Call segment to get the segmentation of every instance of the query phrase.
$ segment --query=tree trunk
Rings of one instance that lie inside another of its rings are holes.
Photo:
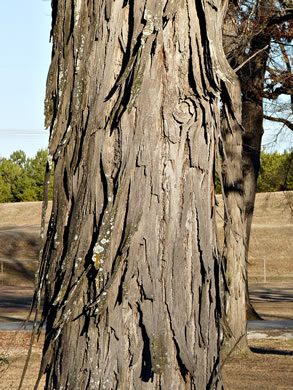
[[[260,157],[262,136],[264,131],[263,126],[264,113],[263,112],[263,95],[266,66],[270,49],[271,35],[267,29],[264,29],[251,40],[250,49],[248,56],[253,56],[257,51],[259,54],[251,59],[240,71],[240,79],[242,95],[242,124],[244,129],[243,138],[243,167],[244,189],[244,200],[245,218],[246,240],[245,244],[246,250],[246,262],[248,265],[249,249],[249,245],[256,191],[257,181],[260,165]],[[260,25],[262,25],[264,19],[270,15],[270,11],[273,7],[275,0],[264,0],[259,3],[258,16]],[[246,280],[247,306],[246,304],[247,316],[252,319],[256,317],[260,318],[251,305],[248,294],[248,274]]]
[[[46,323],[46,337],[40,374],[46,372],[46,389],[222,389],[221,378],[219,374],[220,318],[219,267],[215,224],[214,179],[215,139],[219,137],[220,77],[225,81],[235,77],[225,61],[219,39],[225,8],[222,1],[114,1],[53,1],[53,55],[47,83],[46,120],[51,132],[49,150],[55,169],[53,208],[39,271],[38,291],[45,287],[43,318]],[[229,98],[224,98],[223,105],[230,104]]]
[[[254,205],[256,189],[256,185],[260,164],[260,159],[261,143],[263,132],[263,100],[262,93],[263,93],[266,65],[268,58],[269,48],[262,51],[255,57],[250,60],[248,64],[243,67],[240,75],[242,96],[242,121],[244,129],[243,140],[243,168],[245,187],[246,218],[247,240],[247,250],[249,247],[249,241]],[[263,49],[270,44],[271,38],[269,34],[264,32],[254,37],[251,43],[250,51],[249,55],[253,55],[254,53]],[[267,8],[267,1],[263,8]]]
[[[226,120],[223,124],[224,133],[223,146],[223,160],[228,162],[227,167],[224,163],[224,193],[226,208],[224,231],[224,242],[223,257],[225,273],[225,280],[226,290],[224,296],[224,306],[228,325],[223,350],[223,355],[229,353],[237,341],[241,339],[235,352],[240,353],[247,351],[247,318],[260,318],[251,305],[248,293],[248,256],[250,236],[260,159],[261,142],[263,131],[263,118],[262,95],[268,51],[260,51],[270,43],[270,36],[265,30],[251,39],[249,57],[259,52],[257,56],[251,58],[240,71],[240,89],[236,89],[237,84],[233,83],[234,95],[233,101],[235,106],[234,111],[238,116],[239,121],[242,125],[242,129],[238,126],[230,127]],[[231,1],[229,7],[229,15],[226,19],[225,28],[225,39],[224,46],[232,59],[232,64],[235,68],[240,65],[231,54],[233,50],[239,43],[237,39],[237,25],[238,9]],[[265,18],[270,11],[267,1],[259,4],[258,12],[260,19]],[[240,102],[240,90],[241,88],[242,102]],[[270,1],[271,8],[275,1]],[[264,20],[259,20],[261,26]],[[236,59],[241,62],[241,57]]]

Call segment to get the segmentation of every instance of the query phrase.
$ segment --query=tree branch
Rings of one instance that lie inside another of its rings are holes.
[[[293,19],[293,14],[291,9],[287,9],[290,11],[287,14],[278,16],[273,16],[269,21],[267,25],[269,27],[273,25],[283,23],[281,22],[289,21]]]
[[[282,118],[278,118],[266,115],[263,115],[264,119],[270,120],[270,121],[282,123],[286,125],[289,129],[293,131],[293,123],[290,121],[286,119]]]
[[[290,75],[292,75],[292,71],[290,61],[284,45],[281,43],[279,44],[283,57],[284,61],[286,65],[287,71]],[[291,109],[293,113],[293,89],[291,88],[290,94],[291,104]]]
[[[279,96],[283,94],[291,96],[293,92],[293,88],[279,87],[274,90],[275,91],[270,92],[268,91],[264,91],[262,96],[267,99],[274,100],[276,100]]]
[[[236,68],[235,67],[234,71],[237,72],[248,62],[256,56],[261,52],[267,49],[270,45],[269,44],[267,45],[261,49],[256,52],[248,58],[241,64]]]

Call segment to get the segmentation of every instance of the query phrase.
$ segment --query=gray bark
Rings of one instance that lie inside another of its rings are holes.
[[[267,62],[270,48],[271,36],[269,31],[264,30],[253,38],[251,42],[249,56],[259,51],[259,54],[250,61],[241,69],[240,74],[242,97],[242,121],[244,129],[243,138],[243,166],[244,188],[245,215],[246,243],[246,261],[248,265],[249,249],[249,245],[254,207],[257,182],[260,166],[260,157],[262,136],[264,131],[263,126],[264,113],[263,110],[263,96],[264,82]],[[262,17],[268,16],[271,9],[276,1],[261,1],[259,7],[259,12]],[[260,317],[255,311],[249,299],[248,292],[248,274],[246,280],[246,286],[247,304],[245,309],[249,318]],[[268,49],[262,51],[267,45]]]
[[[222,132],[223,136],[222,143],[221,163],[222,187],[225,208],[224,219],[224,239],[222,256],[223,266],[223,306],[225,314],[226,326],[222,355],[225,356],[232,351],[235,353],[242,353],[248,349],[246,336],[247,332],[246,311],[246,288],[247,272],[245,242],[245,218],[244,195],[243,164],[243,150],[242,137],[243,133],[242,120],[242,107],[240,83],[238,79],[232,84],[227,86],[232,102],[233,112],[223,109]],[[238,45],[241,45],[237,39],[238,35],[237,28],[238,8],[230,0],[228,14],[225,19],[223,44],[227,57],[231,62],[231,54],[237,50]],[[236,121],[231,120],[231,115],[235,115]]]
[[[238,106],[234,110],[242,127],[236,126],[232,127],[223,122],[224,133],[223,148],[226,152],[223,156],[223,162],[228,161],[228,169],[224,164],[224,196],[226,200],[226,215],[224,231],[225,238],[223,254],[224,259],[225,281],[226,290],[224,296],[224,305],[228,327],[225,344],[223,351],[224,355],[230,351],[235,343],[242,337],[235,352],[244,352],[247,348],[246,334],[247,330],[247,316],[254,317],[258,316],[251,305],[248,295],[248,256],[250,236],[260,159],[261,142],[263,131],[263,118],[262,95],[268,51],[262,50],[269,45],[271,37],[267,31],[262,31],[253,37],[243,36],[243,42],[239,41],[237,27],[238,8],[230,1],[229,8],[229,15],[226,19],[224,31],[224,44],[225,50],[232,64],[236,69],[245,59],[240,50],[238,58],[235,54],[237,47],[244,47],[250,39],[250,50],[246,57],[251,58],[239,71],[240,86],[237,90],[234,82],[234,104],[238,101]],[[275,1],[260,1],[258,8],[259,19],[266,17]],[[240,102],[240,89],[242,98]]]
[[[263,106],[263,94],[266,66],[270,48],[271,36],[269,31],[265,30],[259,33],[251,40],[249,56],[253,55],[256,51],[260,53],[252,59],[240,70],[240,77],[242,96],[242,120],[244,129],[243,138],[243,171],[245,187],[245,197],[247,249],[248,251],[251,226],[253,214],[256,190],[256,185],[260,164],[260,159],[261,143],[263,132],[263,121],[264,117]],[[261,19],[269,16],[270,11],[273,7],[275,2],[274,0],[268,1],[261,1],[259,7],[259,18]],[[267,51],[262,49],[268,46]]]
[[[246,242],[245,227],[244,188],[242,154],[242,137],[243,129],[241,125],[241,107],[240,86],[239,82],[235,82],[229,87],[232,100],[233,114],[236,115],[237,122],[231,120],[231,114],[224,110],[223,116],[222,127],[223,138],[222,143],[222,159],[223,195],[225,208],[224,219],[224,239],[222,257],[224,277],[223,278],[223,305],[226,323],[225,336],[224,344],[222,348],[222,354],[225,356],[232,351],[237,343],[237,348],[234,353],[242,353],[248,349],[247,340],[246,301],[246,284],[247,276],[246,253],[245,246]]]
[[[112,2],[86,1],[53,1],[53,51],[47,86],[46,121],[51,131],[49,152],[55,167],[54,195],[52,213],[39,271],[37,293],[45,288],[43,319],[46,323],[46,337],[40,374],[46,373],[46,389],[221,389],[222,385],[219,373],[220,319],[219,266],[214,216],[215,212],[214,185],[215,141],[220,135],[219,116],[221,82],[231,82],[235,76],[225,61],[219,38],[225,9],[220,1],[118,1]]]

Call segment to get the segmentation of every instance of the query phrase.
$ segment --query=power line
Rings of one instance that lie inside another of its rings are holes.
[[[0,129],[0,135],[9,135],[18,133],[22,135],[40,135],[40,134],[44,135],[48,135],[48,130],[44,129]]]
[[[12,128],[14,129],[5,128],[1,129],[0,127],[0,131],[16,131],[14,130],[21,131],[48,131],[44,128],[36,129],[32,127],[32,128],[29,127],[25,129],[20,129]]]

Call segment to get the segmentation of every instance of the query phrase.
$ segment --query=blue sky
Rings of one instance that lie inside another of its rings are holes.
[[[51,1],[45,0],[18,0],[10,1],[0,0],[0,45],[1,49],[0,60],[0,157],[9,157],[12,152],[19,149],[24,150],[28,157],[33,157],[40,148],[47,148],[48,140],[48,131],[44,130],[43,104],[45,95],[45,88],[51,53],[51,44],[49,38],[51,23]],[[263,141],[269,151],[277,149],[282,150],[293,144],[292,131],[283,132],[278,139],[278,144],[275,143],[276,129],[268,123]]]
[[[45,95],[45,84],[51,56],[51,45],[49,39],[51,24],[51,1],[37,0],[18,0],[10,1],[0,0],[0,45],[1,49],[0,60],[0,157],[8,157],[13,151],[23,149],[30,158],[41,148],[47,148],[48,140],[48,131],[44,130],[43,104]]]

